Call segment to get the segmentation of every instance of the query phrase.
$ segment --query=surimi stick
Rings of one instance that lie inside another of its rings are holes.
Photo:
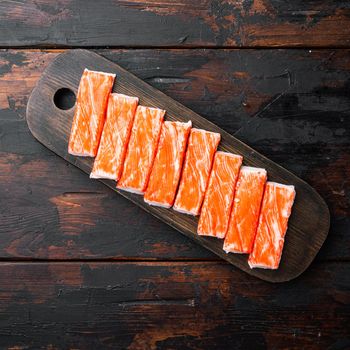
[[[221,137],[219,133],[210,132],[205,130],[192,128],[190,135],[184,165],[179,187],[178,193],[175,200],[174,209],[180,212],[192,215],[198,215],[202,204],[209,177],[213,158]]]
[[[294,187],[273,182],[267,182],[265,188],[261,211],[259,219],[258,227],[252,253],[250,254],[248,262],[251,268],[255,268],[278,269],[282,253],[288,222],[295,196],[295,191]]]
[[[239,171],[243,160],[242,156],[218,151],[215,155],[208,186],[202,208],[197,231],[199,235],[211,236],[219,238],[224,238],[227,230],[234,194],[236,181],[238,177]]]
[[[252,249],[258,223],[262,198],[267,177],[266,169],[242,166],[239,175],[236,186],[236,190],[231,213],[228,229],[225,239],[223,248],[227,253],[231,252],[236,253],[250,253]]]
[[[142,194],[145,192],[148,183],[149,177],[157,148],[165,111],[160,109],[142,106],[138,106],[136,112],[125,159],[123,171],[117,187],[124,190],[135,193]]]
[[[138,98],[116,93],[112,93],[109,97],[106,120],[104,126],[98,151],[97,156],[96,156],[90,178],[105,178],[115,180],[117,181],[120,177],[122,170],[128,143],[136,109],[138,104]]]
[[[165,121],[162,126],[161,134],[157,152],[152,169],[147,189],[145,193],[144,200],[149,204],[169,208],[173,205],[180,177],[188,139],[190,131],[192,125],[191,121],[186,123]]]
[[[68,153],[73,155],[95,157],[97,153],[106,113],[108,98],[113,86],[115,74],[92,71],[85,69],[81,78],[78,90],[77,97],[76,108],[73,120],[68,147]]]

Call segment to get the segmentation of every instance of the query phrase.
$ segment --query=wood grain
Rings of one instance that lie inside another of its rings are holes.
[[[1,328],[0,347],[4,349],[16,348],[45,349],[185,349],[266,349],[272,348],[298,350],[302,348],[312,349],[347,349],[350,345],[350,335],[347,325],[350,320],[350,297],[349,293],[350,263],[327,263],[312,267],[299,279],[283,284],[271,284],[255,279],[240,271],[235,271],[226,263],[187,262],[175,263],[150,262],[133,263],[0,263],[0,324]]]
[[[67,154],[67,142],[74,112],[74,109],[66,110],[60,110],[53,104],[53,97],[56,91],[63,87],[71,89],[76,94],[81,75],[85,67],[91,69],[117,73],[117,81],[113,90],[133,96],[138,96],[141,104],[167,109],[167,119],[184,121],[192,120],[194,127],[201,128],[220,133],[222,138],[219,149],[243,155],[245,164],[252,166],[265,167],[268,172],[270,180],[295,185],[297,194],[292,215],[289,221],[289,228],[283,255],[279,269],[275,271],[252,270],[247,266],[246,257],[233,254],[225,254],[222,249],[222,241],[196,235],[197,218],[181,214],[169,209],[153,207],[145,204],[141,196],[116,190],[114,181],[101,181],[110,188],[126,197],[147,211],[236,266],[253,275],[274,282],[286,281],[296,277],[305,270],[314,258],[322,245],[327,235],[329,227],[329,211],[321,197],[311,187],[291,173],[269,160],[226,132],[131,74],[122,68],[90,51],[82,50],[72,50],[58,56],[54,61],[45,71],[31,95],[27,105],[27,121],[32,134],[47,147],[85,172],[90,173],[92,165],[92,159],[73,157]]]
[[[104,50],[104,55],[164,92],[228,131],[309,182],[326,200],[331,212],[332,220],[329,236],[317,257],[318,261],[348,261],[350,257],[350,199],[350,173],[348,153],[350,136],[350,94],[349,90],[350,66],[348,50],[299,50]],[[25,119],[25,107],[30,93],[45,68],[57,56],[59,52],[10,50],[0,52],[0,208],[0,258],[13,259],[161,259],[165,260],[202,259],[215,259],[214,255],[188,239],[96,181],[92,181],[75,167],[60,159],[36,141],[29,132]],[[52,173],[57,173],[60,181],[54,179]],[[287,71],[292,77],[290,86]],[[265,111],[256,115],[259,110]]]
[[[21,263],[0,263],[0,348],[9,349],[204,349],[350,349],[349,271],[350,251],[350,51],[342,48],[349,47],[349,2],[257,0],[230,1],[204,0],[195,1],[83,0],[35,0],[19,1],[1,0],[0,5],[0,48],[0,88],[0,259],[25,260]],[[115,50],[105,49],[98,52],[229,132],[311,184],[327,202],[331,213],[331,227],[328,237],[310,268],[299,278],[283,284],[268,284],[215,259],[215,255],[185,237],[97,181],[92,181],[76,167],[58,157],[34,139],[28,129],[25,118],[28,97],[44,69],[62,51],[51,48],[80,47],[126,48]],[[270,49],[269,45],[277,48],[305,47],[305,49]],[[49,263],[27,262],[47,258]],[[106,262],[90,263],[89,258]],[[142,260],[134,264],[123,260]],[[242,48],[250,49],[228,50],[223,48]],[[85,263],[71,261],[84,258]],[[16,46],[26,49],[11,50]]]
[[[203,0],[197,1],[185,0],[173,1],[155,0],[151,1],[133,0],[126,1],[114,0],[61,0],[57,1],[39,0],[16,1],[4,0],[0,2],[0,47],[109,47],[113,46],[124,47],[192,47],[196,46],[207,47],[295,47],[299,46],[310,47],[350,47],[350,13],[349,2],[345,0],[335,1],[300,1],[286,2],[278,0],[249,0],[235,1]]]

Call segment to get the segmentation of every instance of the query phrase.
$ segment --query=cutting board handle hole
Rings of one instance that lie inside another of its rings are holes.
[[[55,98],[53,98],[55,106],[60,109],[63,110],[68,110],[72,108],[75,104],[76,100],[76,96],[74,92],[71,90],[67,88],[61,88],[55,92],[54,97]]]

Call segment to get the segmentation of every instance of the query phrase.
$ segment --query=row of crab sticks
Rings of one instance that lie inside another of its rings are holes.
[[[191,120],[186,123],[164,121],[166,110],[138,105],[139,98],[121,94],[111,93],[115,78],[114,74],[92,71],[85,69],[79,85],[76,108],[67,151],[73,155],[95,157],[91,178],[103,178],[115,180],[119,189],[143,195],[145,201],[149,204],[173,209],[184,214],[200,215],[197,231],[199,235],[208,236],[224,239],[223,249],[228,253],[242,253],[249,254],[248,262],[251,268],[255,267],[277,269],[281,258],[289,218],[295,195],[294,187],[267,181],[267,173],[265,169],[242,166],[243,156],[217,150],[220,140],[220,134],[192,127]]]

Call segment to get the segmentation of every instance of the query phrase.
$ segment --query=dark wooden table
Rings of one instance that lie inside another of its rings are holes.
[[[314,349],[350,349],[350,32],[350,2],[256,0],[228,1],[138,1],[48,0],[10,1],[0,1],[0,216],[0,349],[7,349]],[[311,267],[298,279],[282,284],[271,284],[252,277],[227,264],[87,176],[46,149],[31,136],[25,120],[25,110],[28,97],[44,69],[61,51],[79,47],[89,48],[110,59],[215,123],[307,181],[318,190],[329,206],[332,218],[329,236]]]

